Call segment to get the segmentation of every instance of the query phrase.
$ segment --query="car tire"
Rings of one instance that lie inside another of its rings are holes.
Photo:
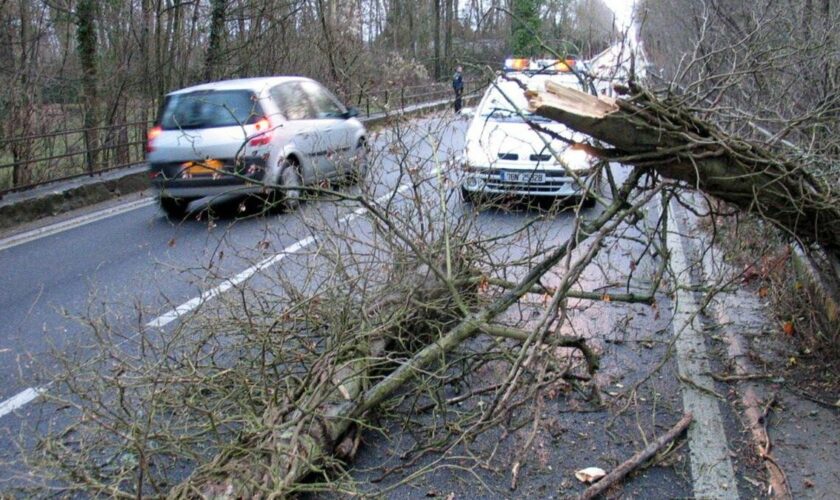
[[[182,220],[187,213],[189,204],[192,199],[161,196],[159,199],[159,205],[163,211],[170,220]]]
[[[300,189],[303,185],[300,166],[296,160],[291,158],[283,161],[280,168],[280,184],[284,188],[278,191],[283,195],[276,197],[283,200],[282,202],[284,210],[291,211],[297,209],[300,205],[302,201],[302,189]]]
[[[460,190],[461,194],[461,198],[464,203],[475,203],[476,195],[476,194],[468,190],[461,186]]]
[[[349,180],[353,183],[358,183],[363,181],[367,173],[369,166],[369,147],[366,141],[360,139],[354,150],[350,165]]]
[[[603,177],[603,173],[599,171],[598,176],[594,179],[593,184],[592,190],[599,195],[602,194]],[[592,195],[584,197],[583,206],[587,208],[595,207],[597,199]]]

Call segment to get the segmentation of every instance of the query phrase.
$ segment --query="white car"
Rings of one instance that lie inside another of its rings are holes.
[[[263,193],[271,200],[282,200],[287,208],[296,208],[301,198],[300,186],[342,176],[363,176],[367,167],[366,131],[353,108],[348,109],[318,82],[303,77],[266,77],[213,82],[172,92],[165,97],[158,120],[148,134],[147,159],[152,186],[158,191],[161,207],[169,217],[184,216],[191,201],[201,197],[234,193]]]
[[[589,177],[596,171],[597,160],[586,153],[582,148],[570,147],[568,143],[553,138],[549,133],[535,131],[529,122],[575,142],[582,142],[584,137],[555,122],[530,113],[523,89],[544,90],[545,82],[549,80],[580,90],[591,92],[577,75],[565,67],[566,71],[546,71],[542,65],[538,71],[512,71],[499,76],[490,86],[475,110],[466,135],[460,184],[462,196],[465,201],[473,201],[479,198],[499,198],[508,196],[570,198],[585,195],[582,185],[591,184],[597,189],[598,179]]]

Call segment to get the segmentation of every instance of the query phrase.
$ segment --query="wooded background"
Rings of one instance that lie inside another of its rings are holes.
[[[740,135],[768,140],[754,125],[772,132],[771,143],[777,144],[784,139],[791,141],[808,153],[809,161],[820,163],[819,170],[837,172],[838,143],[835,132],[840,109],[840,34],[837,30],[840,4],[837,0],[762,0],[747,2],[732,0],[644,0],[640,6],[639,16],[645,48],[663,81],[678,83],[696,106],[706,113],[713,112],[716,123],[725,125]]]
[[[0,0],[0,119],[4,138],[18,137],[65,129],[85,128],[152,119],[163,93],[196,83],[227,78],[299,73],[322,81],[344,98],[375,89],[447,80],[457,64],[487,64],[496,67],[503,56],[518,52],[538,52],[534,34],[559,51],[588,55],[609,45],[612,35],[612,12],[599,0],[199,0],[145,0],[121,1],[69,0]],[[26,155],[21,146],[1,145],[16,160]],[[16,177],[14,186],[27,181]]]

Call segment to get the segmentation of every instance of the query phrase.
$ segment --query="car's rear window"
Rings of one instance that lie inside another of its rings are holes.
[[[160,122],[161,127],[165,130],[212,128],[216,127],[237,126],[254,123],[265,115],[254,93],[248,90],[224,90],[222,91],[198,91],[189,93],[170,95],[166,100]]]

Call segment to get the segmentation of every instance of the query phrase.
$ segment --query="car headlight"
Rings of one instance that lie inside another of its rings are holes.
[[[560,153],[560,162],[566,167],[579,175],[585,175],[591,170],[596,159],[590,155],[582,148],[573,145]]]
[[[475,167],[491,167],[491,160],[485,149],[478,144],[468,144],[465,149],[464,160],[465,160],[463,164],[466,168]]]

